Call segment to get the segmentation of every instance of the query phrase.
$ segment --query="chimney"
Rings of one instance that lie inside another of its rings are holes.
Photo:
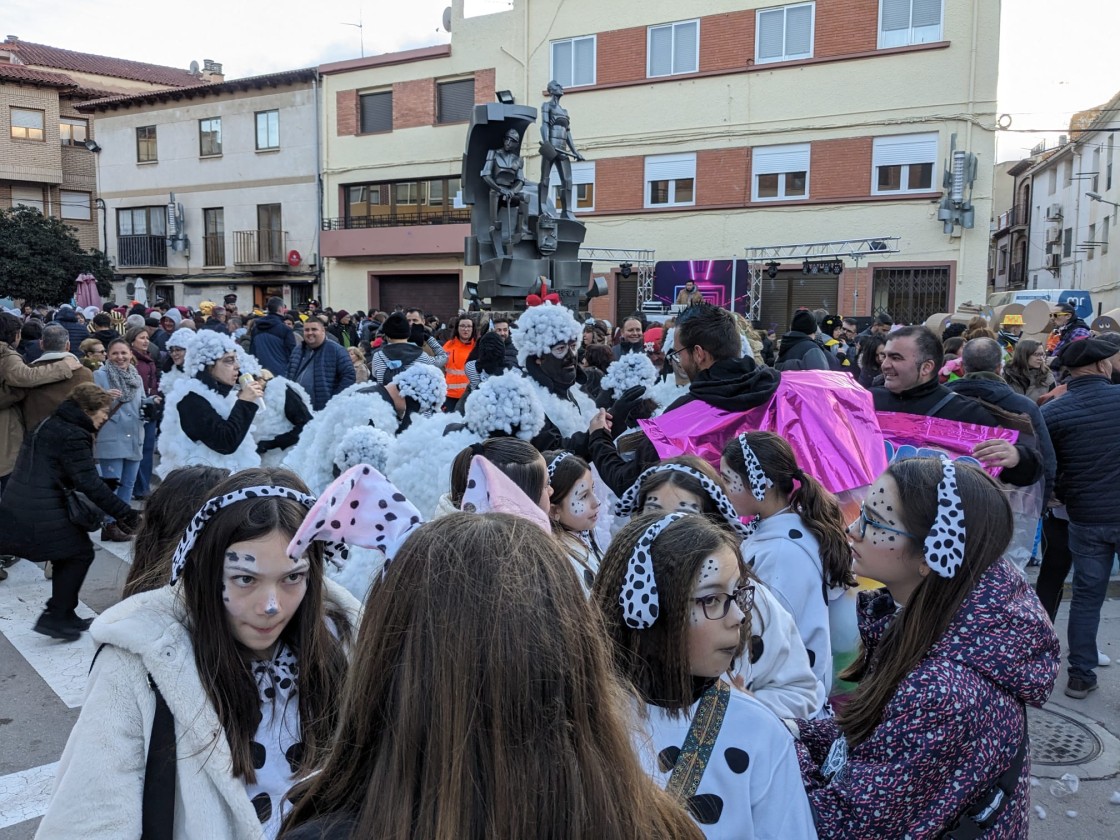
[[[203,59],[202,76],[203,80],[209,83],[220,83],[224,81],[224,76],[222,70],[222,64],[209,59]]]
[[[19,41],[19,37],[15,35],[7,35],[5,39],[5,43],[14,43]]]

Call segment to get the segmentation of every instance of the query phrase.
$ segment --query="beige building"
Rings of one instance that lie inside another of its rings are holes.
[[[445,314],[460,304],[459,286],[474,272],[461,261],[466,215],[455,204],[470,104],[493,101],[494,91],[510,91],[518,102],[540,107],[549,78],[562,82],[576,144],[589,161],[576,169],[576,211],[587,225],[586,247],[656,250],[656,293],[669,297],[677,286],[665,284],[714,260],[742,258],[746,248],[898,236],[899,253],[846,258],[840,276],[806,274],[800,257],[780,260],[773,279],[762,280],[762,321],[781,329],[800,305],[862,316],[888,310],[899,321],[917,321],[969,299],[983,300],[987,277],[1000,4],[975,0],[823,0],[780,5],[714,0],[695,10],[669,0],[604,3],[591,0],[515,0],[510,11],[464,19],[462,0],[453,0],[450,45],[323,66],[324,298],[349,309],[414,304]],[[956,197],[980,224],[946,231],[937,214],[955,137],[955,149],[975,155],[975,175]],[[637,305],[637,280],[598,263],[594,273],[614,272],[610,301],[595,301],[594,312],[615,319]],[[530,181],[539,178],[538,133],[531,128],[522,145]],[[745,307],[740,280],[737,308]]]
[[[320,220],[317,137],[318,75],[312,68],[199,85],[170,91],[156,91],[106,98],[84,104],[80,110],[97,118],[100,146],[100,181],[108,224],[108,253],[126,293],[143,277],[151,299],[158,295],[173,304],[194,306],[207,299],[220,303],[226,294],[236,294],[240,310],[264,306],[269,296],[280,296],[293,306],[314,297]]]
[[[98,145],[90,116],[76,110],[80,103],[98,97],[195,85],[209,81],[210,77],[203,73],[60,49],[8,36],[0,45],[0,208],[24,205],[61,219],[75,228],[82,248],[105,248],[98,222],[97,167]]]

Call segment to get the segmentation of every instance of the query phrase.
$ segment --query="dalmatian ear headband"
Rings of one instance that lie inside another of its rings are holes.
[[[625,578],[620,592],[619,603],[622,608],[624,620],[629,627],[641,630],[647,629],[655,623],[659,614],[659,599],[652,558],[653,543],[667,526],[690,514],[678,512],[661,517],[649,525],[635,544],[629,559]]]
[[[684,473],[693,477],[700,483],[704,491],[711,497],[720,513],[736,532],[744,539],[752,534],[753,530],[741,522],[732,504],[718,484],[694,468],[680,464],[659,464],[644,471],[616,504],[615,513],[619,516],[629,516],[636,512],[638,499],[642,483],[647,477],[656,473],[670,471]]]
[[[350,545],[383,551],[389,563],[406,539],[422,522],[422,516],[416,507],[400,492],[398,488],[375,468],[367,464],[357,464],[340,475],[314,504],[288,546],[288,554],[293,560],[301,556],[312,541],[319,540],[338,545]]]
[[[550,462],[547,467],[549,481],[550,485],[555,477],[555,473],[557,468],[561,462],[571,455],[571,453],[567,451],[563,451]]]
[[[938,498],[937,514],[932,527],[924,542],[925,560],[930,569],[941,577],[953,578],[963,562],[966,533],[963,506],[958,489],[955,463],[942,455],[942,478],[937,488]]]
[[[484,456],[475,454],[472,459],[468,474],[467,488],[464,492],[461,504],[461,511],[475,513],[500,512],[520,517],[536,524],[547,533],[551,534],[551,524],[545,512],[535,503],[507,476]]]
[[[775,484],[765,472],[747,440],[747,433],[738,434],[738,441],[741,448],[747,473],[747,479],[752,494],[757,501],[764,501],[767,490]]]
[[[211,517],[222,508],[240,501],[258,498],[281,497],[293,500],[310,509],[316,504],[315,498],[294,489],[280,486],[265,485],[246,487],[208,500],[193,517],[191,522],[177,546],[172,558],[170,584],[174,585],[179,579],[201,532]],[[327,556],[332,562],[341,567],[349,557],[348,549],[340,543],[334,543],[327,546]]]

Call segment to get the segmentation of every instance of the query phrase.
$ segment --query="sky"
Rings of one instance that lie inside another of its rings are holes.
[[[190,0],[186,2],[138,4],[133,0],[1,0],[2,34],[59,47],[185,68],[193,61],[213,60],[221,63],[228,79],[359,57],[363,48],[366,56],[447,42],[451,36],[440,25],[448,0],[314,0]],[[1020,159],[1043,138],[1053,145],[1073,113],[1105,103],[1120,90],[1120,64],[1114,61],[1116,32],[1120,32],[1120,2],[1110,0],[1003,0],[1000,38],[1000,76],[997,113],[1011,115],[1010,131],[1001,131],[997,140],[997,161]],[[513,0],[467,0],[467,15],[509,9]]]

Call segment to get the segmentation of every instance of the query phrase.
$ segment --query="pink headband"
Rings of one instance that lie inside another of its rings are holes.
[[[482,455],[474,455],[468,475],[467,488],[463,496],[461,507],[462,511],[478,513],[495,512],[512,514],[536,523],[547,533],[551,533],[551,527],[546,513],[536,504],[507,476]]]

